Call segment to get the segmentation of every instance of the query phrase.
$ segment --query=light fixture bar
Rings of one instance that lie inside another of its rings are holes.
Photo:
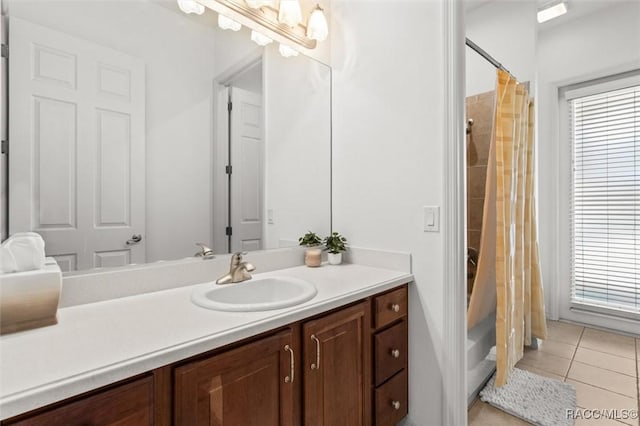
[[[537,12],[537,19],[538,23],[543,23],[567,13],[567,5],[563,2],[553,4],[545,7]]]
[[[292,42],[307,49],[314,49],[317,44],[316,40],[310,39],[305,36],[306,28],[302,24],[295,27],[302,30],[300,35],[285,24],[281,24],[270,20],[265,15],[261,9],[253,9],[247,6],[245,0],[198,0],[199,3],[217,12],[230,16],[230,11],[241,16],[231,18],[239,22],[242,18],[246,18],[241,22],[246,26],[255,29],[255,26],[251,26],[251,21],[258,24],[269,32],[274,34],[274,38],[268,33],[269,38],[276,39],[275,35],[285,39],[288,43]]]

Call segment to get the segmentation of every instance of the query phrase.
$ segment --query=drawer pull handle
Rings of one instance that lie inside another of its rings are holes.
[[[319,370],[320,368],[320,344],[319,340],[315,335],[311,335],[311,339],[315,341],[316,343],[316,362],[311,364],[311,369],[314,370]]]
[[[399,410],[401,405],[399,401],[395,401],[395,400],[391,402],[392,407],[396,410]]]
[[[393,349],[390,351],[390,355],[394,358],[399,358],[400,354],[400,353],[399,349]]]
[[[294,352],[292,348],[288,345],[287,344],[284,348],[285,351],[289,351],[290,353],[290,375],[286,376],[284,380],[286,384],[287,383],[293,383],[294,381],[295,368],[294,359]]]
[[[390,309],[394,312],[396,312],[396,313],[400,311],[400,305],[395,303],[390,305]]]

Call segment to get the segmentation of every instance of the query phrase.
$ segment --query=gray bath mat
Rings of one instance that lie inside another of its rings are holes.
[[[576,391],[573,385],[534,374],[527,371],[515,368],[510,376],[507,384],[501,387],[495,387],[495,374],[480,393],[480,399],[512,415],[539,426],[570,426],[574,424],[574,420],[568,417],[569,410],[576,411]]]

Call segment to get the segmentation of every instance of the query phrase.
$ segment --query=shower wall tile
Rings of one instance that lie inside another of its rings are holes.
[[[466,117],[473,120],[473,125],[469,126],[470,131],[467,136],[467,238],[469,247],[480,248],[487,169],[491,140],[491,135],[493,124],[493,113],[495,100],[493,91],[466,98]],[[468,283],[468,291],[472,288],[473,282],[471,279]],[[470,272],[472,267],[468,265]]]
[[[470,213],[468,216],[468,230],[482,231],[483,212],[484,202],[484,198],[470,198],[468,204],[468,208]]]
[[[475,248],[479,250],[481,234],[481,231],[477,230],[479,231],[468,230],[467,234],[468,246],[471,247]]]
[[[473,124],[470,128],[471,132],[467,135],[468,161],[468,166],[487,165],[491,140],[491,134],[493,126],[494,96],[494,92],[492,91],[467,98],[466,107],[466,113],[467,119],[473,119]]]
[[[473,146],[473,149],[475,153],[476,161],[476,165],[482,165],[486,166],[488,163],[490,145],[491,137],[491,128],[486,129],[478,128],[474,128],[471,135],[469,135],[469,147]]]
[[[468,193],[470,199],[479,198],[484,198],[485,194],[485,186],[487,167],[485,166],[475,166],[468,168]]]

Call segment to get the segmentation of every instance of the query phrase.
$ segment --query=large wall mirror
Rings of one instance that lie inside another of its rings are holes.
[[[199,250],[195,243],[205,243],[217,254],[237,251],[271,249],[296,244],[298,237],[310,229],[326,236],[331,230],[331,160],[331,68],[307,56],[281,57],[276,42],[263,48],[252,42],[249,29],[228,32],[217,27],[217,14],[209,10],[201,16],[181,12],[175,0],[71,1],[47,0],[3,0],[10,49],[9,74],[9,137],[8,232],[35,231],[44,236],[47,255],[55,257],[65,272],[192,257]]]

